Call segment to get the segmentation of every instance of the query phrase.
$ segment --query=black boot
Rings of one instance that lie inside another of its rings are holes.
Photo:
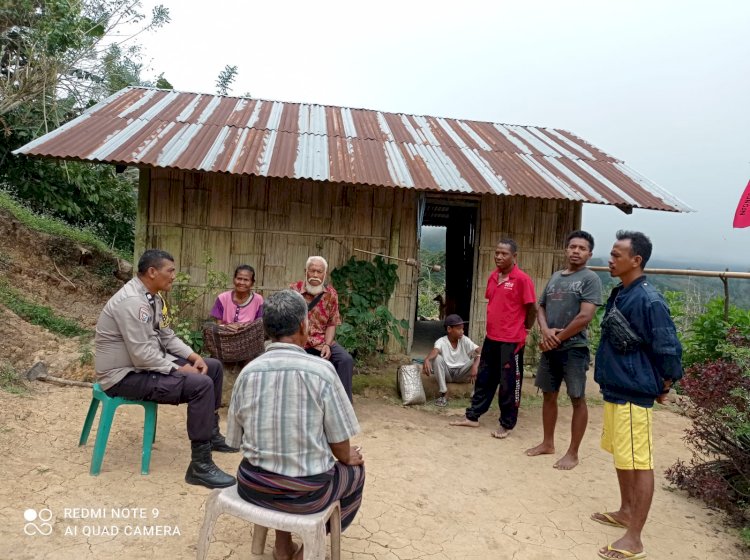
[[[219,423],[219,414],[215,412],[214,419],[214,426],[212,430],[211,438],[210,442],[212,451],[228,453],[234,453],[239,451],[239,449],[231,447],[226,443],[225,438],[220,432]]]
[[[213,461],[211,457],[211,443],[207,441],[202,442],[191,442],[191,449],[192,453],[191,462],[187,470],[185,477],[185,481],[190,484],[200,485],[210,488],[223,488],[231,486],[236,482],[234,477],[222,471]]]

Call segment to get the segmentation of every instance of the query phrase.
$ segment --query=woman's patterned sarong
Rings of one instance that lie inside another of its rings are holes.
[[[310,514],[322,511],[335,501],[340,501],[342,530],[346,529],[352,522],[361,504],[365,478],[365,466],[350,466],[337,462],[332,469],[322,474],[305,477],[293,477],[273,473],[252,465],[246,459],[241,462],[237,472],[238,494],[247,501],[258,506],[287,513],[300,514]]]

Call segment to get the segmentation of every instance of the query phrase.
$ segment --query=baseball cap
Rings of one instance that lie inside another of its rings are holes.
[[[467,323],[467,321],[464,321],[459,315],[455,314],[449,314],[444,320],[444,326],[446,327],[451,326],[455,326]]]

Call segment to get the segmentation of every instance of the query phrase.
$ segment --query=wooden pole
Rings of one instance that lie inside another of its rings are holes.
[[[726,323],[729,319],[729,292],[728,279],[725,275],[721,275],[720,278],[723,284],[724,290],[724,317]],[[724,272],[728,272],[728,268],[727,270]]]
[[[645,269],[645,274],[651,274],[681,276],[709,277],[718,278],[722,281],[724,294],[724,318],[727,323],[729,319],[730,301],[730,297],[728,281],[729,278],[742,279],[750,279],[750,273],[742,272],[731,272],[727,269],[724,271],[710,271],[682,269]],[[594,271],[609,271],[608,267],[598,266],[591,266],[590,269]]]
[[[140,255],[145,251],[148,239],[148,228],[150,193],[150,169],[146,168],[141,168],[139,172],[139,180],[135,235],[133,262],[137,262]]]
[[[648,268],[643,273],[648,274],[686,276],[704,277],[725,278],[750,279],[750,272],[712,271],[683,269],[652,269]],[[610,268],[603,266],[590,266],[589,268],[594,271],[608,272]]]

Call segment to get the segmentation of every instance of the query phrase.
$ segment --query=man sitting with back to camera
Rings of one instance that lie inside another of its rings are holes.
[[[445,317],[444,324],[446,335],[436,340],[433,348],[424,360],[423,371],[428,376],[434,372],[438,383],[439,395],[434,404],[443,408],[448,403],[446,382],[465,383],[476,379],[481,349],[468,337],[464,335],[464,326],[465,322],[458,314],[452,314]]]

